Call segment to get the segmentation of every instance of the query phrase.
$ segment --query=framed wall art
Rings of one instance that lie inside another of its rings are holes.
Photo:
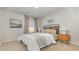
[[[13,18],[10,18],[9,22],[10,28],[22,28],[22,20],[17,19]]]

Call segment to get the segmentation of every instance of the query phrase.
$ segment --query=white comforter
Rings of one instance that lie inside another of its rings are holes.
[[[45,33],[35,33],[31,34],[25,34],[18,38],[18,42],[19,41],[21,40],[26,46],[27,44],[27,47],[29,51],[39,51],[40,49],[41,48],[42,48],[52,43],[55,44],[56,42],[54,39],[53,35]]]

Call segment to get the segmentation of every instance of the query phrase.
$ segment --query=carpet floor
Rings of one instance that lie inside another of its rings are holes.
[[[55,45],[52,44],[46,47],[41,49],[41,51],[79,51],[79,46],[71,44],[68,44],[68,45],[64,43],[57,42]],[[17,41],[12,41],[10,42],[2,43],[0,47],[0,51],[27,51],[27,47],[21,43]]]

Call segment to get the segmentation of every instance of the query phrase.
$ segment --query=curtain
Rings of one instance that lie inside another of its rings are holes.
[[[25,20],[24,23],[25,21],[24,26],[24,33],[29,33],[29,16],[24,16],[25,18]]]
[[[35,32],[38,32],[38,17],[36,17],[34,18],[35,22]]]

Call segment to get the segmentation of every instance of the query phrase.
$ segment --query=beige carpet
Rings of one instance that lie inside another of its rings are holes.
[[[21,43],[17,41],[12,41],[10,42],[2,43],[0,47],[0,51],[26,51],[27,50],[26,46],[25,46]]]
[[[79,51],[79,46],[74,45],[70,44],[68,45],[64,43],[60,43],[58,42],[54,45],[52,44],[46,47],[41,49],[41,51]],[[10,42],[2,43],[2,45],[0,47],[0,51],[27,51],[27,50],[26,46],[21,43],[20,43],[17,41],[14,41]]]
[[[60,43],[58,42],[54,45],[52,44],[47,47],[43,48],[42,51],[79,51],[79,46],[71,44]]]

